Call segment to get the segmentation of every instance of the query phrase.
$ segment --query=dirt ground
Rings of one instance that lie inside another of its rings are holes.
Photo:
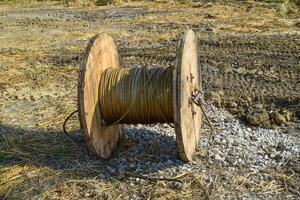
[[[131,194],[138,194],[145,188],[154,188],[149,198],[173,199],[175,193],[179,199],[203,198],[208,200],[212,193],[201,195],[172,188],[164,189],[159,185],[152,185],[146,182],[125,191],[119,186],[131,184],[130,180],[120,180],[113,178],[103,180],[96,176],[99,170],[108,170],[104,163],[89,157],[63,135],[61,127],[66,115],[77,108],[77,74],[88,39],[100,32],[108,32],[116,39],[125,66],[174,66],[177,37],[185,30],[191,28],[196,32],[199,43],[199,54],[203,77],[203,87],[208,99],[221,108],[225,108],[235,115],[245,120],[248,114],[258,107],[268,113],[290,111],[293,116],[282,125],[288,134],[299,136],[300,88],[300,23],[298,15],[284,16],[277,11],[275,3],[244,1],[231,1],[224,3],[218,1],[213,3],[176,4],[172,3],[130,3],[120,6],[90,7],[77,8],[38,4],[33,7],[0,6],[0,139],[0,176],[3,180],[0,189],[0,197],[11,199],[43,199],[60,198],[64,199],[77,198],[123,199]],[[283,198],[290,194],[290,190],[284,189],[275,194],[274,198]],[[79,124],[75,117],[70,124],[68,129],[78,132]],[[88,192],[92,186],[102,191],[100,196]],[[215,190],[217,199],[225,198],[227,194]],[[241,198],[242,194],[232,189],[233,198]],[[271,118],[268,127],[274,125]],[[283,180],[282,189],[287,181]]]

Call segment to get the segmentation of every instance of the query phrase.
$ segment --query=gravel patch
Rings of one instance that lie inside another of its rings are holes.
[[[278,193],[282,190],[281,183],[277,180],[277,176],[282,170],[287,168],[294,171],[298,178],[299,172],[300,145],[298,135],[286,134],[283,128],[267,129],[252,127],[237,119],[228,112],[215,107],[212,105],[206,105],[207,112],[217,132],[211,137],[209,127],[203,122],[203,133],[200,139],[198,148],[196,158],[193,162],[187,163],[181,161],[177,153],[175,133],[173,128],[167,124],[159,124],[152,127],[139,125],[134,126],[132,125],[126,127],[121,146],[116,153],[113,158],[109,161],[111,165],[116,166],[119,172],[130,171],[139,174],[147,175],[150,177],[177,177],[188,173],[188,177],[184,180],[190,180],[195,174],[209,188],[209,184],[216,184],[216,180],[220,175],[220,182],[226,185],[219,188],[230,194],[217,198],[233,199],[237,197],[244,199],[260,199],[258,198],[274,199]],[[184,184],[173,182],[168,183],[164,182],[160,182],[162,187],[175,188],[183,188]],[[145,183],[145,180],[137,178],[129,178],[132,185]],[[296,194],[299,187],[297,182],[289,188]],[[251,192],[239,191],[243,187],[248,187]],[[229,192],[232,188],[225,184],[234,185],[233,186],[235,190],[234,194]],[[294,195],[289,196],[284,197],[294,199]]]

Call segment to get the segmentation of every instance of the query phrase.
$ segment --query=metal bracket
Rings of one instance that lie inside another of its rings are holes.
[[[206,113],[203,108],[202,103],[201,96],[203,95],[202,91],[200,91],[196,89],[196,91],[195,89],[192,93],[192,99],[191,97],[192,102],[196,104],[198,106],[199,106],[202,112],[212,131],[213,133],[214,131],[214,129],[207,115],[206,114]]]
[[[201,99],[202,93],[203,95],[202,91],[200,91],[196,89],[196,91],[195,89],[192,93],[194,94],[192,94],[192,98],[191,98],[194,103],[199,106],[201,106],[202,102]]]

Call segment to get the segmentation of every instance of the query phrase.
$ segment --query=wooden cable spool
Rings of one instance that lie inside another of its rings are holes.
[[[80,69],[78,83],[78,107],[80,123],[83,130],[88,147],[92,152],[105,159],[109,158],[117,145],[122,133],[123,125],[121,124],[104,125],[101,121],[103,121],[103,116],[101,116],[99,98],[99,85],[101,76],[106,69],[113,68],[122,68],[121,61],[117,47],[113,39],[107,33],[102,33],[93,37],[90,41],[85,52],[84,59]],[[173,92],[172,102],[174,110],[174,121],[176,136],[176,140],[179,153],[182,160],[187,161],[191,161],[194,157],[201,130],[201,109],[193,103],[192,98],[196,91],[201,91],[201,76],[200,67],[198,62],[197,49],[197,41],[194,32],[188,29],[179,40],[177,46],[176,65],[173,71],[173,80],[172,84]]]

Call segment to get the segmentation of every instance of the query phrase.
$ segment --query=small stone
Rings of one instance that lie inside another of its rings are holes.
[[[276,124],[280,126],[280,125],[285,124],[287,124],[286,118],[282,115],[277,112],[272,112],[270,115],[271,119],[273,119]]]
[[[282,142],[278,142],[276,146],[276,150],[278,151],[282,151],[286,149],[286,147],[284,143]]]
[[[254,135],[250,135],[250,140],[253,141],[257,141],[257,137]]]
[[[173,163],[173,161],[169,159],[167,160],[167,164],[172,165]]]
[[[209,13],[205,13],[204,16],[204,18],[210,19],[214,19],[215,17],[215,16]]]
[[[209,92],[207,96],[208,96],[208,100],[210,100],[215,106],[221,108],[219,107],[223,107],[222,106],[224,92],[220,91],[212,91],[210,92]]]
[[[228,141],[229,144],[234,144],[235,143],[235,139],[231,138],[229,138]]]
[[[222,138],[221,143],[225,145],[227,142],[224,138],[223,140]]]
[[[197,2],[193,2],[192,7],[197,8],[203,7],[205,5],[203,3]]]
[[[85,193],[85,197],[89,197],[92,196],[92,193]]]
[[[258,110],[263,109],[263,104],[254,104],[253,107],[255,109],[260,109]]]
[[[287,122],[292,121],[293,117],[293,113],[287,110],[283,110],[281,113],[282,116],[284,116]]]
[[[222,97],[223,97],[225,93],[223,92],[225,91],[220,90],[216,92],[221,96]]]
[[[229,108],[236,108],[238,106],[236,102],[232,101],[230,101],[226,103],[226,107]]]
[[[240,114],[241,113],[241,109],[240,109],[236,107],[232,107],[234,108],[229,108],[229,112],[234,115]]]
[[[252,104],[252,98],[250,96],[246,96],[245,99],[249,104]]]
[[[276,155],[277,154],[273,153],[270,155],[270,159],[271,157],[272,159],[276,157]]]
[[[16,89],[12,88],[7,88],[6,91],[8,94],[14,94],[18,91]]]
[[[182,185],[182,183],[178,182],[173,182],[170,186],[175,189],[181,189]]]
[[[215,156],[215,160],[220,161],[222,161],[223,160],[219,154],[216,154]]]
[[[180,189],[182,190],[186,190],[188,188],[188,184],[184,182],[183,184],[182,182]]]
[[[244,134],[243,135],[244,131],[244,130],[240,128],[237,130],[239,136],[243,136]]]
[[[267,112],[265,111],[261,111],[259,112],[251,112],[246,115],[246,122],[252,125],[254,125],[266,128],[270,126],[269,116]]]
[[[102,192],[101,195],[103,199],[108,199],[109,197],[109,196],[108,192]]]
[[[29,172],[25,175],[29,178],[33,178],[37,176],[38,174],[34,172],[36,171],[31,171],[33,172]]]

